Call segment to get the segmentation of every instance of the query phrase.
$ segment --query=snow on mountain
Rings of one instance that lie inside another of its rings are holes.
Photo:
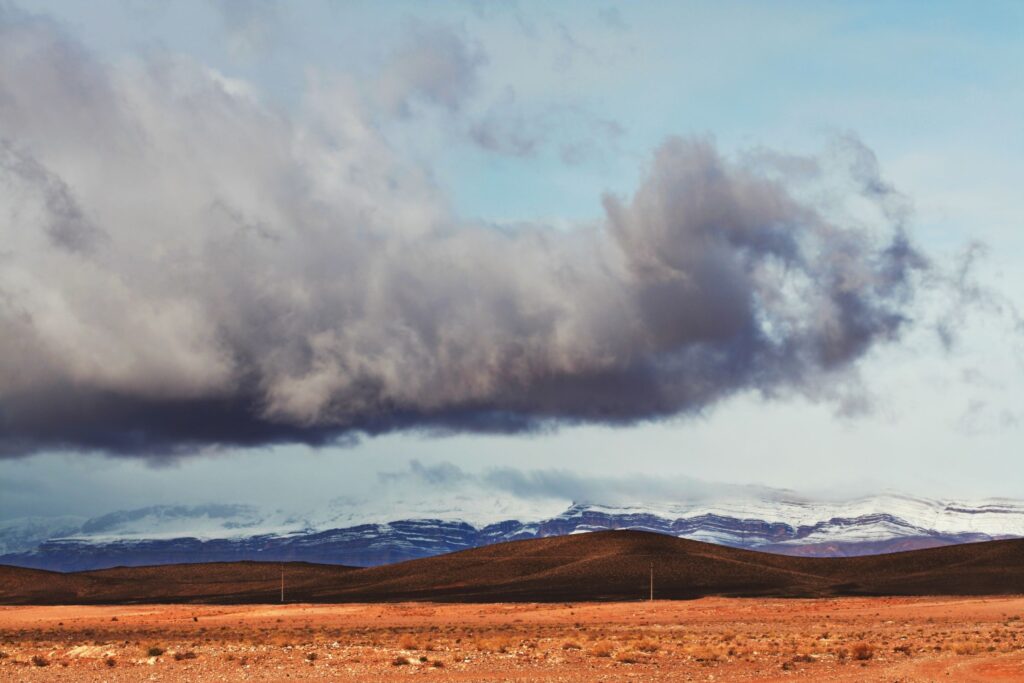
[[[130,539],[158,539],[177,538],[185,536],[204,539],[219,538],[233,538],[266,534],[280,534],[302,529],[305,522],[302,518],[279,511],[265,512],[254,506],[222,504],[211,504],[196,506],[172,506],[164,505],[111,513],[85,521],[78,530],[63,536],[100,542]]]
[[[320,531],[369,524],[385,524],[399,520],[442,520],[448,522],[462,522],[478,528],[508,520],[537,521],[558,515],[566,508],[566,501],[549,499],[528,499],[511,496],[486,497],[456,493],[442,496],[414,498],[407,497],[337,498],[303,515],[308,530]]]
[[[249,559],[313,561],[360,565],[389,563],[506,541],[611,529],[640,529],[729,546],[805,555],[854,555],[1010,537],[1024,537],[1024,502],[1003,499],[969,502],[942,501],[892,494],[842,501],[813,501],[782,492],[755,498],[727,498],[686,502],[622,505],[575,503],[566,508],[564,502],[496,498],[488,500],[459,498],[408,500],[382,498],[377,500],[338,499],[302,514],[237,505],[161,506],[117,512],[91,519],[15,520],[0,524],[0,562],[63,570],[95,568],[114,565]]]
[[[83,517],[69,516],[48,517],[32,516],[0,521],[0,554],[17,553],[31,550],[47,540],[64,536],[75,533],[87,519]]]
[[[978,534],[994,538],[1024,536],[1024,502],[1005,499],[993,499],[971,502],[942,501],[889,493],[846,501],[826,502],[792,498],[766,499],[731,499],[657,505],[644,504],[611,506],[601,505],[575,505],[562,515],[575,515],[585,510],[610,516],[649,515],[672,521],[703,518],[725,518],[783,525],[793,529],[799,537],[790,542],[859,541],[874,541],[902,536],[934,534]],[[707,528],[686,536],[699,540],[737,545],[744,538]]]

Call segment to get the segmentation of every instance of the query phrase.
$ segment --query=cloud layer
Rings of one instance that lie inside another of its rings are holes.
[[[924,264],[905,236],[896,193],[881,180],[872,154],[853,139],[841,142],[827,159],[805,160],[798,175],[765,153],[731,161],[709,139],[668,139],[655,152],[633,197],[606,197],[600,223],[567,231],[536,225],[502,227],[466,222],[454,214],[427,169],[408,161],[380,135],[368,94],[346,80],[312,82],[302,113],[288,116],[262,103],[249,87],[187,60],[163,57],[112,65],[100,62],[47,21],[0,9],[0,452],[11,456],[58,448],[160,457],[218,447],[294,442],[317,444],[401,429],[511,432],[580,421],[622,424],[698,412],[740,391],[829,393],[877,343],[894,339],[908,320],[914,270]],[[454,112],[464,92],[444,90],[452,68],[473,70],[475,61],[442,32],[440,58],[386,74],[394,115],[409,116],[406,95]],[[429,52],[431,32],[415,47]]]

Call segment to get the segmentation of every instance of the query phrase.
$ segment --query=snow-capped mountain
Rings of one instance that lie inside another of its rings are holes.
[[[72,516],[44,517],[34,516],[0,521],[0,554],[16,553],[31,550],[49,539],[62,537],[78,533],[88,518]]]
[[[640,529],[713,543],[775,552],[821,556],[866,554],[1011,537],[1024,537],[1024,502],[998,499],[970,503],[932,500],[892,494],[839,502],[823,502],[776,495],[667,504],[607,505],[576,503],[558,513],[550,502],[492,500],[482,509],[477,502],[452,499],[406,504],[339,500],[304,515],[237,505],[159,506],[113,513],[86,520],[72,518],[11,520],[0,525],[0,562],[47,569],[74,570],[126,565],[235,560],[298,560],[372,566],[507,541],[608,529]]]

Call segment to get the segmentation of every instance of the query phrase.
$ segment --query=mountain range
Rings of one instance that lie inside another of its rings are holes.
[[[386,507],[362,516],[340,503],[306,515],[270,512],[243,505],[156,506],[92,517],[24,518],[0,522],[0,563],[48,570],[79,571],[121,566],[243,560],[315,562],[356,566],[376,566],[517,540],[561,536],[608,529],[635,529],[738,548],[812,557],[856,556],[1024,536],[1024,502],[1002,499],[968,502],[944,501],[889,494],[835,502],[776,496],[694,501],[689,503],[617,505],[574,503],[557,515],[543,514],[545,506],[517,508],[518,518],[500,518],[512,508],[501,506],[484,514],[435,505],[389,513]]]
[[[287,601],[328,603],[426,600],[434,602],[553,602],[595,600],[688,599],[712,595],[743,597],[807,597],[869,595],[1019,595],[1024,588],[1024,540],[1014,539],[870,556],[824,559],[755,552],[635,530],[621,530],[514,541],[383,566],[356,568],[330,564],[243,562],[163,565],[61,573],[0,565],[0,605],[35,604],[104,604],[202,602],[227,604]]]

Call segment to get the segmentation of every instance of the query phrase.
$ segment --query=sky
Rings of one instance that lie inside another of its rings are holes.
[[[30,515],[92,515],[155,504],[245,503],[293,508],[334,500],[448,495],[455,484],[468,497],[546,500],[691,496],[720,484],[771,486],[814,495],[845,496],[895,490],[927,497],[1020,497],[1024,403],[1024,236],[1019,185],[1024,173],[1023,7],[1018,3],[346,2],[100,0],[91,2],[0,2],[0,520]]]

